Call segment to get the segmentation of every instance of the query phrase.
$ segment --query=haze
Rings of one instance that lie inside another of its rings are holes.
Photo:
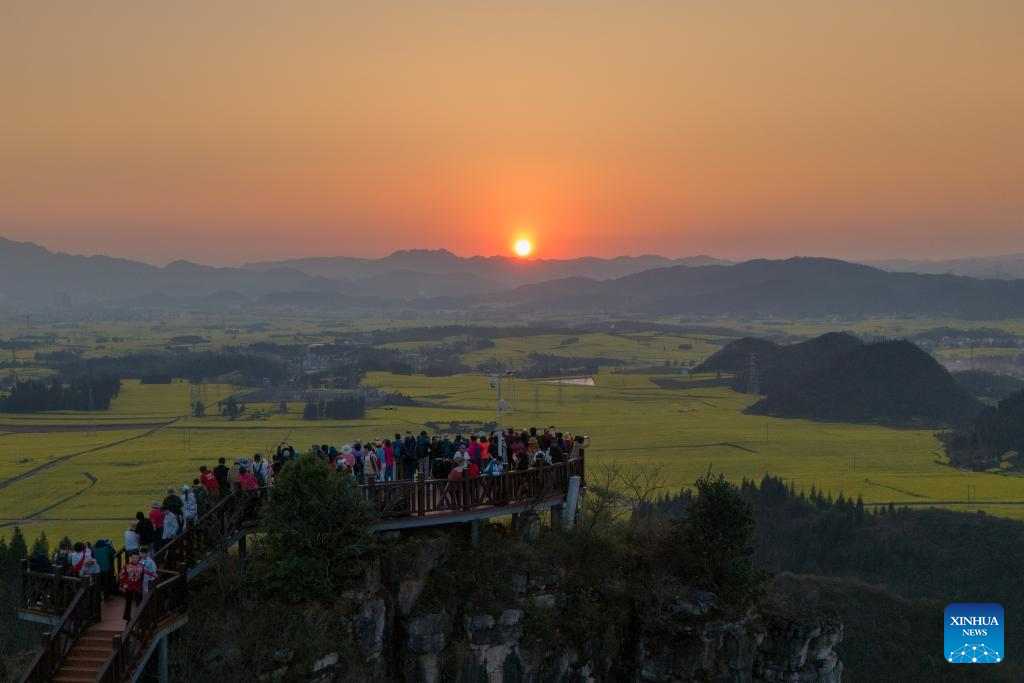
[[[0,12],[0,235],[77,253],[106,253],[160,263],[186,257],[212,264],[337,254],[377,256],[402,248],[446,247],[459,254],[510,254],[517,238],[530,238],[537,256],[710,253],[731,259],[817,254],[846,258],[937,257],[1024,251],[1024,93],[1023,4],[1014,1],[962,2],[904,0],[885,3],[782,2],[747,4],[700,2],[520,2],[345,3],[179,2],[172,4],[8,2]]]

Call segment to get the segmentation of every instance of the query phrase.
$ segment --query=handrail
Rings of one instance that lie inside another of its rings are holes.
[[[43,647],[21,679],[21,683],[46,683],[52,680],[73,644],[88,627],[101,620],[101,603],[100,588],[94,580],[77,579],[81,585],[53,630],[42,634]]]
[[[166,578],[158,583],[155,582],[122,634],[113,637],[113,650],[104,662],[101,670],[97,675],[96,682],[120,683],[129,674],[139,655],[143,652],[162,621],[176,612],[183,613],[187,608],[187,600],[188,594],[184,572],[158,570],[158,573]]]

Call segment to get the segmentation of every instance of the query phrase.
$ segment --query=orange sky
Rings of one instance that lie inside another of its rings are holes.
[[[34,0],[0,8],[0,235],[74,252],[109,253],[161,263],[181,257],[213,264],[308,255],[381,255],[400,248],[444,246],[460,254],[508,253],[520,232],[534,237],[538,256],[707,253],[730,258],[816,254],[854,258],[988,254],[1024,250],[1024,1],[891,0],[886,2],[572,1],[258,2],[250,0],[76,3]]]

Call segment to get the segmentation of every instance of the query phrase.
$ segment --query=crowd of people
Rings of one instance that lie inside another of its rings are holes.
[[[423,430],[416,437],[409,431],[394,434],[393,438],[378,438],[370,441],[356,440],[339,448],[325,444],[312,446],[309,451],[328,462],[337,470],[353,476],[360,485],[372,485],[379,482],[415,479],[419,476],[429,479],[453,479],[482,476],[498,476],[510,470],[520,470],[557,464],[571,458],[582,457],[590,441],[586,436],[564,433],[552,427],[541,429],[534,427],[520,431],[510,428],[504,431],[487,433],[430,436]],[[281,445],[274,457],[273,467],[278,470],[297,454],[291,446]]]
[[[238,491],[260,496],[263,488],[273,486],[275,474],[300,454],[290,444],[280,443],[270,462],[258,452],[250,459],[237,457],[229,467],[226,457],[220,457],[215,467],[199,466],[198,477],[176,489],[169,487],[162,501],[153,499],[148,512],[138,511],[124,533],[125,559],[119,573],[115,573],[117,551],[111,538],[98,539],[95,543],[62,541],[51,558],[39,553],[30,558],[30,570],[48,574],[57,571],[74,577],[96,577],[105,599],[124,595],[124,620],[130,621],[134,605],[138,607],[159,575],[155,555],[206,513],[224,495]],[[544,467],[584,456],[590,438],[561,432],[552,427],[543,429],[533,428],[519,431],[511,428],[501,432],[429,436],[425,430],[414,436],[411,431],[396,433],[392,439],[356,440],[339,448],[325,444],[312,445],[308,452],[326,462],[337,471],[353,478],[361,485],[418,478],[451,480],[484,476],[499,476],[508,471]]]

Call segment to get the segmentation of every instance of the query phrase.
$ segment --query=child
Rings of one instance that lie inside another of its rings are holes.
[[[150,554],[150,549],[147,547],[142,547],[140,551],[141,558],[140,563],[145,569],[142,587],[143,598],[148,594],[150,584],[157,578],[157,566]]]
[[[123,617],[127,624],[131,619],[133,602],[137,605],[141,604],[142,596],[143,582],[146,570],[140,562],[140,556],[137,552],[130,556],[129,563],[122,567],[119,579],[119,585],[125,596],[125,604]]]

